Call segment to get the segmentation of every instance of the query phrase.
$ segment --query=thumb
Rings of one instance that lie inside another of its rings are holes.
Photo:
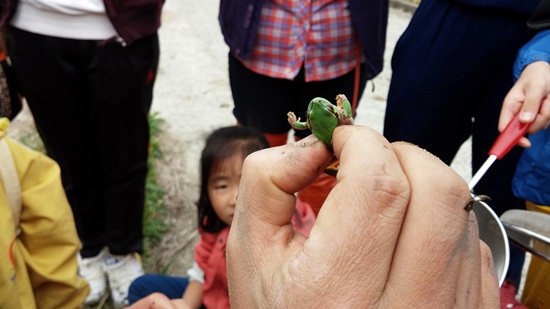
[[[323,171],[331,156],[325,145],[312,135],[299,142],[278,147],[266,149],[249,155],[243,164],[243,168],[234,220],[233,219],[231,230],[236,230],[243,233],[252,233],[255,237],[267,241],[263,245],[273,245],[272,240],[273,234],[283,226],[290,225],[295,205],[295,197],[294,193],[302,189],[314,181]]]
[[[278,278],[263,276],[275,273],[275,269],[295,251],[302,247],[305,240],[302,234],[294,233],[291,222],[296,200],[294,193],[311,183],[322,173],[331,156],[326,146],[313,136],[309,136],[298,143],[263,150],[249,155],[244,162],[235,212],[226,246],[227,270],[231,307],[254,308],[254,301],[247,296],[254,295],[258,296],[266,280],[272,282]]]

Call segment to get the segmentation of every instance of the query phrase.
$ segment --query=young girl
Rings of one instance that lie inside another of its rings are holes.
[[[245,157],[255,151],[268,147],[268,142],[260,132],[253,129],[240,126],[233,126],[217,129],[208,137],[200,159],[201,165],[201,183],[200,196],[197,205],[199,230],[201,238],[195,249],[195,262],[192,268],[188,270],[188,278],[159,275],[145,275],[135,280],[129,288],[129,301],[132,309],[143,308],[152,308],[153,303],[158,308],[171,308],[175,306],[179,308],[229,308],[229,302],[225,253],[226,242],[233,217],[240,180],[242,167]],[[293,222],[296,230],[301,232],[307,236],[313,225],[315,217],[309,205],[298,202]]]

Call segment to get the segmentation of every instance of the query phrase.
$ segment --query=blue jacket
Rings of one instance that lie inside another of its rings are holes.
[[[517,167],[513,182],[513,192],[518,197],[535,203],[541,205],[550,205],[550,129],[546,129],[538,132],[529,138],[533,146],[524,150]],[[514,74],[517,79],[525,66],[535,61],[541,60],[550,62],[550,30],[544,30],[535,35],[520,51],[514,67]]]
[[[541,31],[534,36],[530,41],[521,48],[514,64],[514,77],[516,81],[521,74],[524,68],[529,64],[536,61],[545,61],[550,63],[550,29]]]
[[[538,132],[529,138],[532,144],[530,148],[525,149],[519,162],[513,180],[513,192],[518,197],[540,205],[550,205],[550,129],[546,129]]]
[[[386,32],[388,16],[388,0],[349,0],[349,9],[351,14],[352,22],[358,33],[362,48],[366,61],[366,74],[368,80],[377,75],[383,68],[383,58],[385,46]],[[219,14],[218,18],[224,39],[233,55],[245,59],[249,57],[254,46],[255,37],[258,27],[263,0],[221,0]]]

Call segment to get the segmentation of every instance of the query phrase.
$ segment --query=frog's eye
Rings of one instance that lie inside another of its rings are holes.
[[[334,105],[330,104],[328,105],[324,105],[324,108],[329,111],[329,112],[334,113],[336,112],[335,107]]]

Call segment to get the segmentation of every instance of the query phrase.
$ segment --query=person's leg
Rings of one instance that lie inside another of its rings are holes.
[[[437,26],[429,27],[421,22],[413,21],[398,43],[392,60],[394,68],[386,115],[384,133],[391,140],[404,140],[418,144],[450,164],[467,133],[472,132],[472,171],[476,172],[488,156],[488,151],[498,136],[497,124],[502,101],[512,85],[512,65],[518,49],[527,40],[525,23],[527,16],[521,17],[496,11],[486,11],[457,5],[449,2],[446,8],[430,14],[425,13],[443,3],[425,3],[420,16],[428,23],[439,22]],[[489,204],[499,214],[505,210],[518,207],[511,191],[511,180],[521,149],[514,149],[492,167],[473,190],[478,194],[486,194],[494,198]],[[515,260],[521,263],[521,253],[512,255],[510,271],[514,269]]]
[[[182,297],[189,282],[188,278],[162,275],[155,275],[147,274],[135,279],[130,286],[128,292],[128,299],[130,305],[139,300],[155,292],[159,292],[171,299],[180,298]]]
[[[235,106],[233,112],[239,124],[257,129],[265,135],[272,147],[282,145],[286,143],[288,132],[291,128],[287,120],[287,113],[291,111],[293,98],[296,92],[296,88],[293,81],[268,77],[254,72],[246,68],[240,61],[229,53],[229,73],[231,90]]]
[[[416,144],[432,153],[449,165],[452,161],[461,145],[468,137],[471,129],[473,102],[469,97],[476,98],[470,92],[466,84],[478,61],[478,56],[471,54],[477,51],[469,46],[468,38],[463,38],[472,26],[463,21],[465,13],[445,1],[432,1],[421,3],[410,24],[397,43],[392,58],[392,78],[388,96],[386,113],[384,121],[384,135],[390,142],[404,141]]]
[[[91,98],[91,109],[90,116],[95,133],[92,145],[96,148],[99,165],[98,174],[102,184],[98,193],[105,215],[103,219],[105,223],[104,238],[110,254],[105,259],[103,267],[108,276],[112,299],[118,304],[126,303],[128,287],[135,278],[143,274],[140,256],[143,246],[143,236],[142,227],[145,196],[145,183],[148,170],[147,164],[149,143],[148,113],[150,108],[159,55],[159,44],[157,35],[151,35],[124,47],[114,42],[98,45],[92,58],[88,72],[88,91]]]
[[[64,188],[74,215],[78,234],[83,246],[79,256],[79,274],[88,281],[91,291],[84,303],[88,304],[95,303],[100,300],[107,288],[106,278],[103,268],[103,261],[106,255],[103,249],[106,244],[105,231],[104,209],[101,204],[101,179],[97,171],[101,169],[94,130],[95,126],[90,114],[91,97],[86,86],[86,70],[89,65],[90,55],[96,47],[94,41],[85,41],[55,38],[31,33],[9,27],[10,35],[10,53],[15,72],[33,115],[38,130],[48,153],[60,165]]]
[[[507,77],[511,76],[511,65],[516,55],[510,51],[509,60],[499,62],[511,64],[507,70],[502,65],[494,63],[493,67],[487,67],[491,72],[500,73],[488,78],[484,76],[483,78],[487,90],[481,95],[477,104],[472,137],[472,172],[475,173],[487,159],[489,155],[489,150],[500,134],[497,128],[500,111],[505,94],[512,86],[512,79]],[[523,202],[514,196],[512,189],[512,180],[523,149],[518,146],[513,148],[510,152],[493,164],[478,183],[473,190],[476,194],[488,195],[491,199],[488,204],[498,216],[510,209],[523,208]],[[510,246],[510,261],[508,271],[505,279],[517,289],[519,286],[525,255],[524,251],[514,246]]]
[[[142,225],[145,190],[145,181],[148,169],[147,164],[149,141],[148,113],[150,108],[159,55],[159,44],[157,35],[151,35],[125,47],[113,42],[98,47],[89,75],[89,91],[93,97],[91,115],[94,128],[94,144],[97,148],[101,183],[101,203],[105,212],[105,237],[110,253],[114,255],[125,255],[142,251]]]
[[[472,79],[474,83],[484,86],[476,94],[476,104],[472,137],[472,171],[476,172],[487,159],[489,150],[500,134],[497,128],[501,109],[504,98],[513,85],[512,72],[512,66],[517,54],[517,50],[527,42],[528,38],[526,34],[525,19],[512,18],[504,16],[498,19],[494,18],[483,28],[488,34],[492,34],[490,40],[479,40],[479,44],[488,44],[483,47],[486,52],[485,60],[479,67],[477,73]],[[515,146],[509,153],[493,164],[473,190],[477,194],[484,194],[490,196],[492,200],[488,203],[498,216],[510,209],[524,208],[524,203],[515,197],[512,191],[512,181],[514,173],[523,149]],[[510,262],[506,280],[518,289],[525,255],[523,251],[511,245],[510,250]]]
[[[96,256],[105,245],[104,226],[105,228],[104,211],[100,204],[101,181],[97,172],[100,168],[94,129],[95,125],[90,114],[91,97],[86,86],[86,72],[90,51],[95,48],[93,42],[55,38],[31,33],[9,27],[11,37],[10,52],[14,70],[32,112],[38,130],[48,153],[60,165],[64,187],[73,211],[79,236],[83,244],[81,254],[83,258]]]
[[[488,35],[492,34],[489,42],[485,42],[480,39],[478,43],[484,43],[484,61],[478,65],[478,69],[471,78],[472,85],[484,85],[475,90],[474,122],[472,136],[472,168],[473,172],[477,171],[488,158],[488,152],[500,134],[498,130],[498,123],[503,100],[513,85],[512,68],[518,50],[528,39],[526,32],[525,21],[508,18],[492,19],[484,28]],[[512,192],[512,179],[523,148],[515,147],[501,159],[496,161],[479,182],[474,189],[475,193],[489,195],[492,199],[490,205],[498,216],[508,209],[517,208],[523,208],[523,202],[518,203]]]
[[[103,45],[99,42],[61,39],[38,35],[19,30],[12,29],[13,42],[10,46],[15,71],[31,108],[39,131],[49,153],[61,166],[65,188],[75,216],[80,237],[83,243],[82,257],[96,256],[104,245],[108,245],[112,254],[120,255],[142,251],[142,217],[149,137],[147,115],[151,104],[152,92],[159,54],[158,39],[156,35],[140,40],[128,47],[123,47],[115,43]]]

